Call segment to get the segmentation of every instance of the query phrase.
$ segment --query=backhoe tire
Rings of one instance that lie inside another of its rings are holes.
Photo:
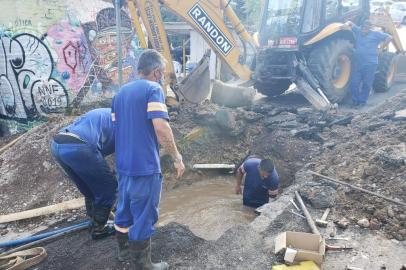
[[[269,97],[276,96],[283,94],[286,90],[288,90],[291,84],[292,84],[290,80],[286,79],[282,79],[280,80],[275,80],[268,83],[256,82],[254,86],[260,93]]]
[[[308,61],[309,67],[310,70],[319,82],[322,89],[330,102],[338,103],[344,100],[348,93],[351,78],[352,62],[354,51],[354,46],[349,40],[341,39],[336,39],[323,42],[311,51]]]
[[[392,85],[393,85],[396,72],[396,58],[397,54],[388,52],[384,52],[379,55],[379,57],[378,66],[373,85],[373,88],[375,92],[388,92]]]

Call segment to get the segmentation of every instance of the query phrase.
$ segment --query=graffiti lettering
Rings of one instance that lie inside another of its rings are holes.
[[[0,94],[1,98],[0,107],[0,114],[8,118],[27,119],[34,119],[50,113],[59,113],[66,109],[68,105],[68,96],[66,91],[61,83],[52,77],[53,73],[54,62],[51,54],[49,50],[42,40],[30,34],[25,33],[10,37],[1,37],[0,41]]]

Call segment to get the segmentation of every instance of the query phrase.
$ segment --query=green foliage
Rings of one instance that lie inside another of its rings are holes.
[[[257,31],[258,26],[259,24],[261,9],[261,1],[259,0],[234,0],[233,2],[233,6],[237,15],[239,18],[247,28],[251,31]]]

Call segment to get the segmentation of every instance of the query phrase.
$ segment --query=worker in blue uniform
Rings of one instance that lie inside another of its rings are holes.
[[[181,177],[185,168],[180,154],[177,149],[169,122],[168,113],[162,88],[166,63],[164,59],[156,50],[146,50],[140,57],[137,68],[140,78],[123,86],[113,99],[112,110],[112,116],[115,129],[116,167],[119,180],[119,192],[115,223],[117,241],[120,261],[129,261],[137,269],[168,269],[168,263],[151,263],[151,244],[150,239],[155,230],[154,225],[158,220],[161,189],[163,179],[161,173],[159,149],[159,143],[172,158],[177,172],[177,178]]]
[[[112,208],[116,201],[117,185],[117,181],[105,159],[106,156],[114,153],[114,133],[110,108],[100,108],[88,112],[76,120],[70,125],[63,128],[53,138],[51,145],[51,152],[55,159],[84,196],[85,200],[86,212],[91,221],[90,232],[93,239],[99,239],[114,234],[114,227],[106,225]]]
[[[247,206],[257,208],[269,202],[269,198],[277,198],[279,187],[279,177],[273,163],[270,159],[262,159],[254,157],[250,157],[237,169],[236,176],[236,186],[235,190],[236,194],[242,194],[242,182],[245,175],[245,178],[243,192],[243,204]]]
[[[366,105],[370,91],[373,85],[378,64],[378,47],[382,42],[389,43],[393,37],[385,33],[371,30],[371,22],[367,20],[363,22],[361,28],[351,22],[346,23],[347,26],[351,27],[355,37],[355,58],[350,86],[352,97],[353,105],[361,107]]]

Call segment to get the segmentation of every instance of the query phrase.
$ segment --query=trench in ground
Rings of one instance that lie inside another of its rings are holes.
[[[163,226],[171,222],[176,222],[188,226],[191,231],[196,235],[207,240],[216,240],[227,230],[236,225],[248,224],[255,219],[256,215],[253,208],[243,206],[242,201],[242,196],[234,194],[235,180],[232,176],[218,176],[196,181],[190,185],[182,185],[177,188],[167,191],[163,189],[160,207],[160,214],[157,226]]]

